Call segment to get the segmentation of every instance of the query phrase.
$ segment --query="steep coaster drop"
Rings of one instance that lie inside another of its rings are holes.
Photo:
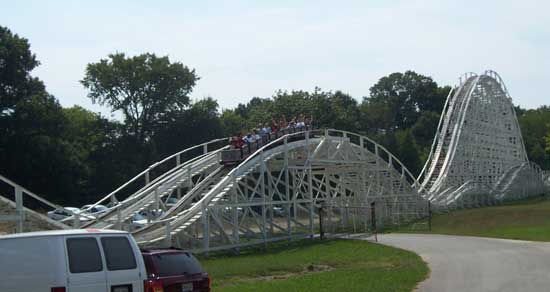
[[[457,86],[449,93],[427,161],[418,179],[421,184],[421,190],[432,203],[441,208],[479,207],[509,200],[516,200],[544,193],[546,188],[543,182],[543,174],[540,168],[528,160],[512,100],[500,76],[495,71],[487,71],[480,75],[469,73],[462,76]]]

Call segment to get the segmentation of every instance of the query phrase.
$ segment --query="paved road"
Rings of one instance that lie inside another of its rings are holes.
[[[418,291],[442,292],[449,291],[458,291],[462,292],[471,291],[522,291],[550,291],[550,243],[544,243],[475,237],[435,235],[407,234],[385,234],[377,236],[380,243],[416,252],[428,263],[431,273],[428,279],[419,285]]]

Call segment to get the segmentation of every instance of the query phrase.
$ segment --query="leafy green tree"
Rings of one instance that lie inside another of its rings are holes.
[[[88,64],[84,78],[81,82],[89,91],[88,97],[94,102],[112,107],[112,111],[120,111],[124,114],[125,123],[128,127],[128,133],[134,136],[138,142],[143,143],[152,136],[154,128],[165,120],[166,116],[173,112],[179,112],[189,105],[189,95],[198,79],[194,71],[178,62],[171,63],[168,57],[158,57],[154,54],[148,53],[132,57],[127,57],[122,53],[110,54],[107,59],[102,59],[96,63]]]
[[[134,143],[121,143],[131,137],[124,134],[124,127],[116,121],[110,121],[99,114],[89,111],[77,105],[70,108],[62,108],[67,123],[62,134],[64,140],[68,142],[75,151],[75,155],[82,163],[82,171],[79,181],[78,199],[79,203],[94,201],[100,196],[109,193],[113,188],[129,178],[141,169],[141,161],[135,158],[142,153],[138,153]],[[118,148],[114,150],[110,148]]]
[[[278,121],[284,116],[289,121],[293,118],[302,115],[308,118],[313,118],[314,123],[318,126],[335,128],[352,131],[357,131],[359,128],[359,111],[357,101],[351,96],[340,91],[336,91],[335,93],[322,91],[319,87],[312,92],[304,91],[289,91],[278,90],[271,99],[261,99],[257,98],[245,106],[239,106],[235,112],[245,112],[248,126],[253,127],[270,121],[272,118]]]
[[[58,197],[68,200],[78,189],[81,175],[85,172],[82,162],[71,144],[65,140],[63,136],[67,123],[61,107],[55,98],[47,93],[41,81],[30,75],[31,71],[40,64],[30,49],[30,45],[26,39],[20,37],[4,27],[0,27],[0,162],[2,174],[11,178],[17,182],[50,198]]]
[[[283,116],[289,121],[293,118],[302,115],[309,117],[313,116],[317,125],[322,125],[327,126],[329,122],[333,122],[333,113],[330,107],[330,97],[333,94],[329,92],[324,92],[317,87],[314,92],[302,91],[287,91],[279,90],[274,94],[272,98],[253,98],[250,102],[245,105],[240,104],[234,112],[245,118],[247,129],[269,122],[274,119],[278,122]]]
[[[63,114],[62,108],[53,96],[44,93],[34,95],[18,102],[14,111],[9,118],[5,119],[0,127],[5,129],[0,144],[0,163],[2,167],[2,173],[30,189],[58,202],[67,201],[77,201],[80,193],[80,188],[84,186],[88,170],[77,148],[64,137],[67,125],[67,120]]]
[[[141,146],[136,145],[136,140],[131,136],[126,133],[126,127],[121,123],[104,119],[97,120],[95,131],[104,133],[103,139],[96,144],[93,151],[90,151],[87,162],[91,170],[89,180],[88,187],[83,193],[88,198],[87,202],[93,201],[100,197],[109,193],[147,167],[156,158],[153,152],[153,147],[149,144]],[[124,199],[124,196],[117,195],[117,199]],[[122,195],[129,195],[128,192]]]
[[[405,129],[409,128],[416,123],[422,112],[426,111],[441,112],[447,95],[450,88],[447,87],[441,88],[429,77],[418,74],[412,71],[407,71],[404,73],[393,73],[388,76],[381,78],[375,85],[370,88],[370,96],[364,99],[364,111],[369,120],[370,124],[379,126],[386,130]]]
[[[545,150],[547,146],[547,142],[545,139],[550,131],[550,107],[546,106],[542,106],[536,109],[525,110],[521,109],[518,111],[523,113],[517,117],[519,122],[525,146],[529,159],[546,169],[550,169],[550,155],[547,154]]]
[[[334,94],[329,97],[329,102],[331,110],[329,116],[331,117],[331,121],[326,123],[333,128],[356,132],[359,130],[360,126],[359,121],[360,115],[357,101],[351,96],[340,91],[336,91]]]
[[[90,154],[99,149],[103,143],[103,139],[109,135],[97,130],[98,116],[79,107],[63,109],[55,97],[47,93],[41,81],[31,75],[31,71],[40,64],[30,49],[30,45],[27,40],[11,33],[8,29],[0,27],[0,157],[1,173],[30,189],[58,203],[79,203],[84,201],[84,197],[93,191],[90,179],[94,172],[94,166],[90,159]]]
[[[305,114],[312,115],[312,109],[313,111],[311,94],[306,91],[293,91],[289,92],[287,91],[279,90],[273,95],[272,100],[271,107],[265,109],[271,112],[270,118],[280,119],[283,116],[289,119],[299,116],[301,114]],[[307,112],[303,113],[305,109]]]
[[[268,98],[261,98],[255,97],[243,108],[237,108],[238,113],[242,109],[244,109],[244,115],[246,122],[244,126],[245,132],[249,131],[249,130],[258,126],[258,124],[263,124],[271,120],[276,114],[273,109],[273,101]]]
[[[70,108],[63,108],[63,113],[67,122],[63,135],[67,140],[80,149],[79,152],[85,160],[90,153],[97,150],[99,146],[103,143],[106,133],[102,130],[101,123],[109,122],[100,116],[100,114],[94,113],[79,106],[76,105]]]
[[[273,112],[276,117],[284,116],[288,119],[289,118],[297,117],[302,114],[310,116],[319,114],[319,108],[328,103],[328,98],[330,93],[324,92],[319,88],[315,88],[314,92],[310,92],[301,90],[287,92],[289,91],[278,90],[272,98],[273,100]],[[324,114],[331,114],[329,111]]]
[[[524,109],[519,106],[514,106],[514,109],[517,116],[519,117],[524,115],[526,111],[526,109]]]
[[[185,148],[192,146],[214,139],[222,137],[224,133],[222,123],[219,117],[218,106],[217,102],[211,98],[206,98],[193,103],[188,110],[173,112],[166,116],[166,124],[160,124],[153,137],[155,144],[155,151],[158,153],[157,158],[161,158],[179,151]]]
[[[360,128],[369,135],[374,136],[378,135],[378,134],[395,128],[394,122],[393,115],[390,114],[391,110],[390,106],[388,104],[376,102],[369,101],[367,97],[364,97],[363,102],[359,105],[360,117]]]
[[[243,133],[245,129],[245,125],[246,123],[244,118],[240,115],[236,113],[232,110],[224,110],[221,115],[220,118],[223,130],[224,136],[229,136],[233,135],[237,133]]]
[[[398,130],[395,134],[397,145],[397,151],[393,153],[415,176],[419,174],[422,167],[420,159],[420,150],[412,134],[411,130]]]
[[[540,165],[541,163],[545,165],[546,155],[544,148],[540,145],[542,144],[538,143],[533,145],[528,150],[528,156],[531,161],[535,161],[536,162]]]
[[[30,50],[30,45],[27,39],[19,37],[17,34],[13,34],[8,28],[0,26],[0,116],[9,114],[14,108],[18,102],[31,96],[45,91],[44,86],[42,82],[36,78],[31,76],[30,72],[39,65],[34,54]]]

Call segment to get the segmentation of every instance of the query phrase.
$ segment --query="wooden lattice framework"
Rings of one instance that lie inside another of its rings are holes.
[[[491,70],[479,75],[469,73],[462,76],[457,86],[449,94],[438,127],[430,155],[418,179],[421,183],[421,190],[431,202],[443,207],[473,207],[485,205],[505,200],[517,199],[532,196],[544,192],[541,169],[528,160],[512,100],[500,76]]]

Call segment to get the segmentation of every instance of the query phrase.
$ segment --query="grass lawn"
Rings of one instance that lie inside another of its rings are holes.
[[[537,198],[524,201],[491,207],[453,211],[446,214],[438,214],[433,216],[432,221],[432,231],[430,232],[424,230],[412,231],[418,233],[425,233],[478,236],[502,238],[541,241],[550,241],[550,201],[546,198]],[[412,232],[405,229],[396,232]]]
[[[270,245],[267,251],[250,251],[237,256],[221,256],[200,260],[210,275],[213,281],[213,291],[358,291],[411,291],[419,282],[428,276],[428,268],[418,255],[411,252],[358,240],[306,240],[289,243],[278,243]]]

